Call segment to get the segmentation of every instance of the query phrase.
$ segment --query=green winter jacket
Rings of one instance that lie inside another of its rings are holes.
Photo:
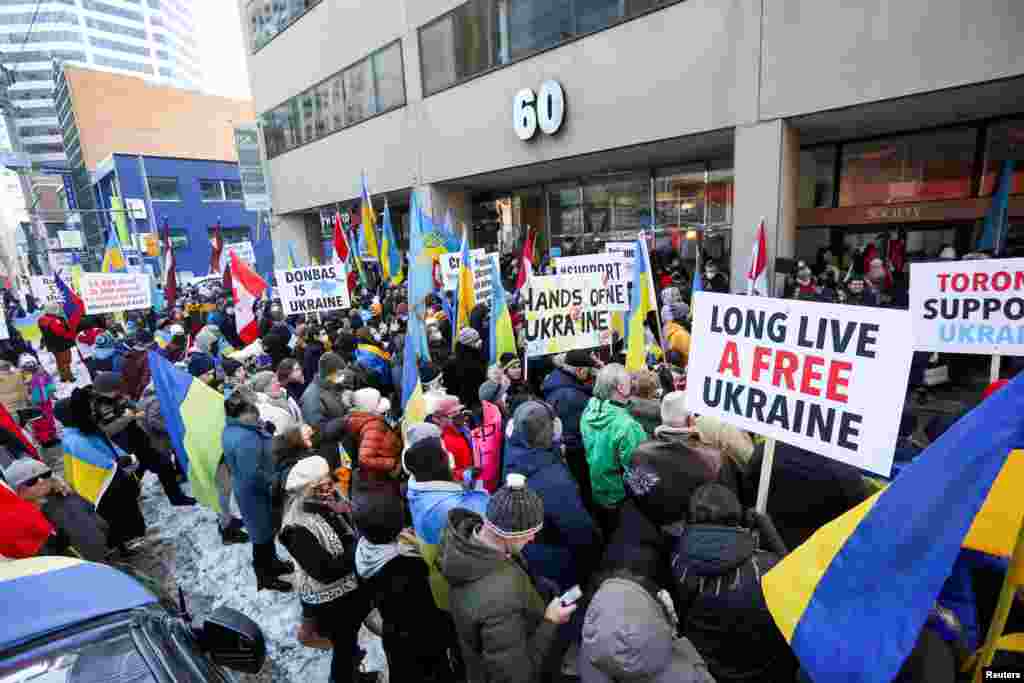
[[[449,514],[449,524],[441,541],[437,559],[441,572],[450,584],[450,605],[466,667],[467,683],[541,683],[543,663],[553,648],[557,625],[544,619],[546,606],[519,558],[510,558],[476,541],[473,534],[483,523],[482,516],[456,507]]]
[[[590,399],[580,421],[582,435],[586,451],[586,456],[590,471],[594,501],[605,507],[613,507],[622,502],[625,497],[623,474],[624,465],[629,463],[633,452],[637,445],[648,438],[644,428],[633,417],[626,406],[616,402],[595,397]]]

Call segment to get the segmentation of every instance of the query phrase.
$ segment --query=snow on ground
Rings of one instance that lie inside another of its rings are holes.
[[[170,505],[155,476],[149,473],[143,482],[141,502],[148,528],[146,540],[140,543],[138,556],[132,559],[132,566],[159,585],[163,599],[176,602],[178,585],[184,590],[190,610],[199,617],[223,605],[237,609],[259,624],[268,642],[268,662],[260,676],[242,678],[254,681],[300,681],[315,683],[328,680],[331,653],[301,646],[294,636],[301,614],[298,597],[293,593],[280,593],[266,590],[257,592],[255,575],[252,568],[252,544],[222,545],[215,513],[201,506],[175,507]],[[60,382],[53,356],[45,351],[39,351],[40,361],[58,382],[57,394],[60,399],[69,396],[75,386],[84,386],[90,383],[88,372],[76,353],[73,369],[77,379],[74,385]],[[360,634],[360,645],[367,653],[364,662],[364,671],[382,671],[387,667],[380,640],[364,627]],[[283,558],[290,557],[279,544],[278,553]]]

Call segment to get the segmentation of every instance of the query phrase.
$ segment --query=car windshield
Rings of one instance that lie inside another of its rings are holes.
[[[129,631],[125,629],[106,639],[78,645],[55,652],[48,652],[45,656],[27,661],[11,669],[0,662],[0,683],[158,683],[136,646]]]

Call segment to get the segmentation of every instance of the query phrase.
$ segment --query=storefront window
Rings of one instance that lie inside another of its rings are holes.
[[[705,165],[701,163],[661,170],[657,173],[654,181],[655,189],[656,222],[658,228],[672,228],[694,223],[704,223],[705,178],[706,172]]]
[[[964,198],[970,194],[977,130],[972,128],[963,128],[924,133],[883,140],[843,145],[840,187],[840,206],[852,206]]]
[[[707,194],[707,207],[706,224],[711,225],[731,224],[733,219],[734,193],[734,174],[731,161],[711,162],[708,181]]]
[[[835,146],[827,146],[801,150],[800,155],[800,183],[799,208],[832,208],[835,194],[834,181],[834,169],[836,150]]]
[[[1013,183],[1010,190],[1011,194],[1024,194],[1024,119],[1013,119],[993,124],[989,127],[985,155],[984,173],[981,185],[981,196],[988,196],[994,193],[1005,161],[1011,160],[1015,162]]]
[[[632,234],[651,226],[650,188],[650,175],[646,172],[617,174],[584,180],[583,193],[585,228],[587,233],[610,233],[627,232]]]
[[[551,224],[551,234],[555,236],[566,235],[578,235],[584,232],[582,193],[578,183],[548,186],[549,207]]]

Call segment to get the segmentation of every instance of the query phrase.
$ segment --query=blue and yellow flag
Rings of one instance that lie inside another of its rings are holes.
[[[361,177],[362,183],[361,208],[361,240],[368,256],[373,259],[380,260],[380,251],[378,245],[376,233],[376,225],[377,221],[376,214],[373,208],[368,189],[365,173]]]
[[[410,315],[410,327],[407,330],[403,360],[401,396],[403,415],[402,424],[403,436],[407,436],[408,430],[411,425],[425,421],[426,407],[423,389],[418,367],[418,353],[416,336],[413,330],[413,321],[416,316]],[[423,327],[421,322],[418,327]]]
[[[453,340],[461,329],[470,325],[470,314],[476,305],[475,296],[473,271],[468,240],[468,229],[463,234],[456,298],[457,302],[456,319],[454,328]]]
[[[499,264],[496,256],[492,256],[492,297],[491,314],[489,320],[489,333],[490,365],[496,364],[504,353],[518,354],[515,336],[507,303],[505,291],[500,277]]]
[[[1024,445],[1024,422],[1020,418],[1020,406],[1024,400],[1024,376],[1019,376],[958,421],[899,474],[889,486],[825,526],[763,576],[762,585],[768,609],[811,680],[862,683],[891,682],[912,649],[962,546],[1003,554],[1010,552],[1021,522],[1020,492],[1024,485],[1024,451],[1012,451]]]
[[[112,221],[116,227],[119,239],[122,244],[131,243],[130,233],[128,223],[128,215],[124,208],[124,204],[121,198],[117,196],[112,196],[110,200]]]
[[[388,203],[386,199],[383,216],[381,255],[381,261],[383,278],[398,286],[403,280],[401,256],[394,235]]]
[[[220,512],[216,481],[216,472],[223,456],[221,436],[225,427],[224,397],[209,386],[174,366],[159,353],[150,350],[148,357],[155,389],[171,442],[191,485],[193,495],[203,505],[216,512]]]
[[[433,233],[434,227],[422,211],[415,190],[410,197],[409,269],[407,274],[408,300],[410,311],[407,330],[407,341],[411,336],[419,359],[430,360],[429,344],[426,337],[425,320],[427,314],[425,300],[433,291],[433,278],[434,256],[437,247],[428,236]]]
[[[64,479],[78,494],[95,505],[98,505],[114,476],[117,468],[117,456],[125,454],[101,434],[86,434],[75,428],[64,426],[61,442],[63,448],[64,470]]]
[[[295,253],[295,245],[294,241],[288,241],[288,255],[287,268],[290,269],[298,268],[298,260]]]
[[[1001,254],[1008,229],[1008,203],[1013,183],[1015,164],[1014,160],[1007,160],[1003,162],[999,178],[997,190],[993,195],[991,206],[985,217],[982,231],[977,246],[977,250],[991,250],[997,255]]]
[[[646,354],[645,325],[648,313],[653,310],[652,300],[654,293],[654,288],[650,261],[646,240],[642,232],[636,242],[634,267],[630,309],[626,324],[626,341],[627,345],[626,368],[631,371],[646,369]]]
[[[101,268],[102,272],[126,272],[126,263],[122,249],[115,229],[111,228],[106,246]]]

